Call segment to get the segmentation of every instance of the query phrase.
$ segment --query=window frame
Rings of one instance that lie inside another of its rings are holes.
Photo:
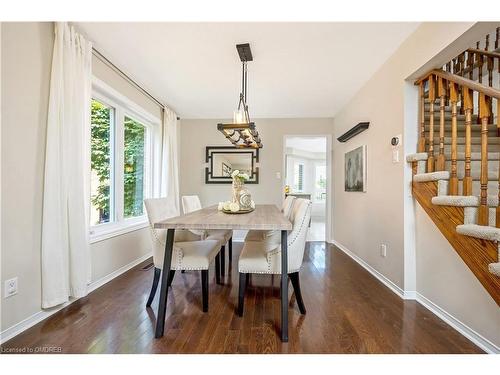
[[[146,128],[144,160],[145,169],[144,174],[144,198],[153,197],[156,179],[155,173],[160,156],[155,142],[161,126],[161,120],[99,79],[93,76],[91,97],[96,100],[113,109],[113,120],[111,127],[110,163],[113,167],[110,172],[110,184],[111,198],[110,207],[115,208],[110,213],[110,217],[114,218],[110,222],[90,225],[90,243],[95,243],[113,237],[144,228],[149,225],[146,212],[140,216],[128,218],[124,218],[124,144],[125,116],[137,121]]]

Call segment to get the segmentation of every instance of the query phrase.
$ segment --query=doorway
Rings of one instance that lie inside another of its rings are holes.
[[[330,226],[331,210],[329,209],[331,198],[329,193],[331,184],[330,180],[331,158],[331,136],[327,135],[313,135],[309,136],[301,135],[285,135],[284,140],[284,189],[285,195],[290,195],[311,200],[312,204],[311,223],[308,232],[307,241],[328,241],[330,234],[329,230]]]

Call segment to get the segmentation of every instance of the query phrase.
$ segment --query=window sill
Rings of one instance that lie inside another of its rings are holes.
[[[147,219],[143,217],[135,219],[130,219],[118,224],[114,223],[104,225],[91,228],[90,233],[90,244],[100,242],[105,240],[111,238],[125,234],[142,229],[146,228],[150,225]]]

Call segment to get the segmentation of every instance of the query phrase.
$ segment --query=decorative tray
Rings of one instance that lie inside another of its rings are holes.
[[[240,210],[235,212],[228,210],[222,209],[222,213],[223,212],[227,214],[244,214],[249,213],[253,211],[254,211],[253,207],[252,209]]]

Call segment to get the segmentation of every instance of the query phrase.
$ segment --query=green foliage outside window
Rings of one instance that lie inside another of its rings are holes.
[[[92,100],[91,115],[91,164],[93,179],[98,179],[93,181],[91,201],[94,210],[98,211],[98,216],[91,225],[108,222],[111,218],[111,144],[112,116],[113,110],[96,100]],[[144,165],[145,137],[146,129],[142,124],[130,118],[124,117],[124,218],[144,215],[143,205],[144,193]]]
[[[125,116],[124,157],[124,217],[131,217],[143,215],[144,181],[144,162],[145,140],[145,127],[138,122]]]
[[[111,109],[98,101],[92,99],[91,118],[91,167],[97,176],[98,180],[98,185],[95,193],[91,197],[91,203],[99,212],[99,217],[98,222],[93,224],[108,222],[110,219],[110,159],[111,113]]]

